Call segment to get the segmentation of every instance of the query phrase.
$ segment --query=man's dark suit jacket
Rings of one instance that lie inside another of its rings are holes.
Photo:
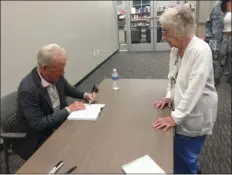
[[[13,150],[18,154],[24,159],[27,160],[46,139],[51,135],[53,131],[57,128],[65,121],[69,114],[65,107],[68,105],[66,100],[66,96],[69,96],[75,98],[83,99],[84,93],[77,91],[75,87],[71,86],[63,76],[60,77],[55,84],[56,87],[59,94],[60,102],[60,110],[53,111],[53,108],[46,88],[43,88],[41,84],[41,79],[37,71],[37,68],[34,68],[20,83],[18,90],[17,103],[17,112],[16,116],[17,125],[15,130],[18,132],[23,132],[27,133],[27,137],[19,142],[18,140],[16,145],[13,144]]]

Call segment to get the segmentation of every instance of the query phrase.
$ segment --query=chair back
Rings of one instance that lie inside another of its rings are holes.
[[[12,132],[12,127],[16,125],[16,117],[17,103],[16,98],[17,100],[17,90],[6,95],[1,98],[1,132]]]

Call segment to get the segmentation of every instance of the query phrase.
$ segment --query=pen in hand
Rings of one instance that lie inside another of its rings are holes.
[[[90,104],[94,102],[96,100],[94,99],[95,97],[94,98],[95,94],[96,93],[100,90],[99,89],[96,83],[94,83],[91,91],[91,96],[93,100],[91,101],[90,99],[89,104]]]
[[[94,99],[94,95],[93,94],[94,92],[91,93],[91,98]],[[93,103],[94,100],[89,100],[89,104]]]

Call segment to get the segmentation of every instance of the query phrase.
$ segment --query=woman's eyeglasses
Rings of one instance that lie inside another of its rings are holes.
[[[168,29],[162,28],[161,32],[162,31],[164,33],[168,33]]]

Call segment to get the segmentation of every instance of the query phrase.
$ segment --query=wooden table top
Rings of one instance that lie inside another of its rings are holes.
[[[100,91],[97,97],[97,103],[106,104],[99,117],[96,121],[65,121],[53,134],[32,156],[16,173],[48,173],[61,159],[65,163],[57,173],[63,173],[73,166],[78,165],[78,168],[71,173],[123,173],[122,166],[138,158],[147,154],[167,173],[173,173],[173,146],[174,130],[172,129],[166,132],[159,130],[152,129],[152,123],[157,117],[169,115],[171,109],[158,110],[154,108],[154,103],[165,96],[167,84],[167,80],[145,79],[121,79],[119,82],[120,90],[116,91],[112,90],[112,80],[106,78],[99,86]]]

